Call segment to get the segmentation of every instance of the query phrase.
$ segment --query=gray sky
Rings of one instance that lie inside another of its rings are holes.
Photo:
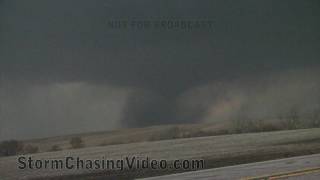
[[[227,82],[260,81],[250,77],[264,77],[269,75],[293,70],[304,71],[320,66],[320,3],[316,0],[297,1],[291,0],[282,1],[226,0],[213,1],[209,0],[198,1],[194,0],[169,0],[155,1],[141,0],[137,1],[101,0],[88,1],[80,0],[59,1],[37,0],[22,1],[12,0],[0,0],[0,76],[1,126],[0,139],[38,137],[79,132],[172,123],[197,122],[205,116],[202,109],[187,117],[178,115],[179,97],[202,86],[208,86],[217,82]],[[186,20],[201,19],[209,19],[214,21],[213,28],[186,30],[145,29],[139,30],[130,28],[113,29],[108,26],[108,22],[119,19],[182,19]],[[56,130],[49,128],[56,123]],[[77,101],[89,102],[82,104]],[[315,83],[320,79],[314,78]]]

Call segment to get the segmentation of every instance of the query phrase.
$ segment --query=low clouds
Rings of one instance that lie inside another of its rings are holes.
[[[243,77],[227,81],[213,81],[205,85],[190,88],[176,96],[166,97],[155,92],[141,88],[126,88],[107,85],[90,84],[81,82],[59,83],[36,85],[23,82],[3,82],[0,88],[1,126],[1,139],[16,138],[33,138],[85,132],[111,130],[126,127],[141,127],[160,124],[214,122],[229,121],[240,117],[258,120],[262,119],[273,120],[285,115],[293,109],[297,109],[302,115],[307,114],[320,109],[320,85],[319,81],[320,73],[318,68],[290,70],[276,73],[268,73],[255,77]]]
[[[244,1],[185,0],[155,1],[142,0],[138,2],[109,0],[110,1],[54,1],[32,0],[26,1],[2,0],[0,8],[0,71],[1,139],[39,137],[78,132],[114,129],[126,127],[138,127],[159,124],[211,121],[211,119],[227,119],[237,116],[239,110],[256,117],[287,110],[293,104],[298,104],[307,109],[308,102],[313,105],[313,91],[310,84],[319,84],[318,74],[308,74],[310,67],[319,67],[320,48],[320,5],[318,1]],[[213,29],[178,31],[118,29],[109,29],[106,21],[120,19],[155,19],[160,18],[171,19],[186,19],[184,20],[205,19],[214,20]]]
[[[269,73],[256,77],[241,78],[230,81],[220,82],[216,82],[190,90],[179,98],[180,110],[181,116],[191,117],[198,116],[199,121],[212,122],[216,122],[228,120],[233,120],[237,118],[247,118],[259,120],[272,120],[285,116],[293,110],[297,110],[304,119],[307,120],[306,114],[310,114],[316,110],[320,111],[320,73],[319,68],[310,68],[306,69],[302,69],[290,70],[279,73]]]
[[[55,83],[57,84],[41,85],[35,86],[16,84],[7,84],[0,88],[0,95],[1,99],[0,104],[1,110],[0,139],[17,138],[34,138],[52,136],[64,134],[78,133],[103,130],[109,130],[121,127],[120,120],[123,115],[122,110],[125,104],[128,91],[120,88],[114,88],[102,85],[92,85],[84,83]]]

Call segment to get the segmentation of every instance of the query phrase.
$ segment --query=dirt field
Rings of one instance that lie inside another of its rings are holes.
[[[176,159],[205,159],[205,168],[221,167],[229,165],[273,159],[298,155],[312,154],[320,152],[320,129],[310,129],[286,131],[269,132],[265,133],[255,133],[232,135],[191,138],[136,143],[117,145],[113,145],[102,147],[92,147],[75,150],[66,150],[57,152],[39,153],[31,156],[36,159],[62,159],[67,156],[81,157],[83,159],[98,159],[104,156],[110,159],[121,159],[126,156],[132,157],[134,156],[143,158],[148,157],[155,159],[164,159],[170,161]],[[105,179],[122,178],[131,179],[135,177],[146,177],[179,172],[182,170],[164,170],[152,171],[148,169],[143,171],[141,170],[121,171],[93,170],[54,170],[50,169],[32,170],[31,169],[21,170],[17,168],[17,156],[0,158],[0,176],[2,180],[21,179]]]
[[[208,136],[225,134],[230,133],[226,131],[230,128],[230,124],[222,123],[213,123],[209,124],[195,124],[173,125],[168,125],[154,126],[143,128],[134,128],[111,131],[79,134],[70,135],[38,139],[22,141],[26,145],[31,145],[39,148],[39,152],[48,152],[53,146],[57,146],[63,150],[72,149],[70,144],[70,140],[74,137],[80,137],[83,141],[85,147],[91,147],[111,145],[120,144],[124,144],[138,142],[148,142],[153,141],[173,139],[191,137]]]

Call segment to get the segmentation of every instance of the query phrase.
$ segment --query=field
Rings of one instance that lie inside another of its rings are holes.
[[[320,153],[320,128],[309,129],[282,131],[254,133],[214,136],[155,141],[147,141],[135,143],[113,145],[94,147],[88,147],[80,149],[58,151],[33,154],[32,157],[38,159],[61,159],[67,156],[81,157],[83,159],[98,159],[104,156],[110,159],[121,159],[127,156],[132,157],[134,156],[143,158],[148,157],[155,159],[165,159],[170,162],[175,159],[205,159],[205,168],[212,168],[244,163],[253,162],[292,156]],[[4,157],[0,158],[0,176],[2,180],[21,179],[112,179],[116,178],[129,179],[137,177],[146,177],[179,172],[182,170],[152,170],[148,169],[144,170],[117,171],[95,170],[54,170],[50,169],[32,170],[31,169],[21,170],[17,169],[17,155],[10,157]]]
[[[173,139],[195,137],[205,136],[220,135],[229,134],[228,129],[230,129],[230,125],[226,123],[222,123],[216,124],[210,123],[212,124],[195,124],[173,125],[168,125],[154,126],[143,128],[134,128],[111,131],[90,133],[77,134],[71,135],[29,140],[23,141],[24,145],[31,145],[39,148],[39,152],[46,152],[51,151],[52,147],[56,146],[63,150],[72,149],[70,142],[71,138],[77,137],[81,138],[85,147],[91,147],[111,145],[132,143],[139,142],[148,142],[153,141]]]
[[[52,149],[64,150],[73,149],[72,145],[70,143],[71,139],[76,138],[81,138],[84,147],[91,147],[112,145],[142,142],[149,142],[163,140],[198,137],[212,136],[234,134],[254,132],[276,131],[279,130],[298,129],[296,128],[291,128],[284,123],[282,123],[277,119],[265,121],[255,121],[253,124],[249,121],[234,122],[230,121],[211,123],[185,124],[152,126],[143,128],[133,128],[116,130],[112,131],[98,132],[77,134],[29,140],[22,141],[25,146],[31,145],[38,148],[38,152],[43,152],[56,151]],[[242,126],[238,126],[240,122]],[[306,128],[302,126],[301,128]]]

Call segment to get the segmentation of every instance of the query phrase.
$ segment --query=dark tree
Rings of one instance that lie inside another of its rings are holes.
[[[21,142],[14,140],[11,140],[7,141],[3,141],[0,145],[0,156],[10,156],[17,155],[17,154],[22,152],[23,148],[23,144]]]
[[[82,148],[83,146],[83,142],[81,138],[79,137],[75,137],[70,140],[70,145],[71,143],[72,148]]]

